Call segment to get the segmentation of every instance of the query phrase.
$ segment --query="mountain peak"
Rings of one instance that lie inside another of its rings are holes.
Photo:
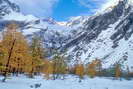
[[[56,22],[53,18],[49,17],[48,18],[44,18],[43,20],[44,22],[48,22],[50,24],[56,24]]]
[[[120,7],[125,7],[122,9],[127,9],[129,7],[133,5],[133,0],[110,0],[104,4],[101,8],[102,9],[99,9],[96,13],[96,15],[103,14],[111,11],[115,8],[119,6]]]
[[[0,17],[7,15],[5,14],[10,14],[12,12],[20,12],[20,10],[19,6],[14,3],[13,3],[8,0],[0,0],[0,10],[1,14],[0,12]]]

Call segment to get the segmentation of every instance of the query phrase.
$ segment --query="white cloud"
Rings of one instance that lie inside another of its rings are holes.
[[[11,1],[18,4],[19,5],[22,12],[26,14],[32,14],[36,16],[42,17],[46,16],[50,16],[52,14],[52,10],[54,6],[55,6],[58,1],[59,0],[9,0]]]
[[[99,7],[107,1],[108,0],[78,0],[79,3],[84,6],[90,8],[95,8]]]
[[[113,6],[117,4],[119,4],[117,3],[121,0],[78,0],[78,1],[80,4],[81,5],[86,7],[89,8],[89,9],[91,12],[95,12],[107,9],[108,7]]]
[[[122,1],[120,0],[106,0],[106,3],[102,5],[101,10],[104,10],[110,7],[113,7],[117,5],[119,1]]]

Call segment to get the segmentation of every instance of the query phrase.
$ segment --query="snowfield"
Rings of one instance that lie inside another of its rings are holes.
[[[105,77],[101,78],[97,77],[92,79],[90,78],[86,78],[80,82],[79,83],[79,79],[75,76],[69,76],[65,78],[67,79],[63,80],[46,80],[42,77],[41,76],[37,76],[33,79],[22,76],[18,76],[20,77],[13,77],[10,79],[8,79],[6,83],[4,83],[0,82],[0,89],[133,89],[133,80],[127,80],[123,79],[119,80],[114,80],[111,78],[103,78]],[[1,80],[3,78],[1,77],[0,77]]]

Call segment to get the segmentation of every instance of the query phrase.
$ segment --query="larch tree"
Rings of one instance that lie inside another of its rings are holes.
[[[60,74],[61,76],[62,74],[63,78],[64,80],[64,75],[68,72],[66,71],[67,69],[67,64],[65,60],[65,57],[61,55],[58,53],[57,52],[53,58],[53,75],[54,79],[61,78]]]
[[[87,68],[88,74],[92,79],[96,74],[95,65],[92,63],[88,65],[88,70]]]
[[[35,35],[32,39],[32,42],[30,47],[32,59],[32,64],[31,68],[32,68],[30,77],[33,77],[34,73],[39,71],[36,71],[40,69],[38,69],[42,64],[43,66],[43,60],[41,59],[44,59],[44,50],[42,42],[40,38],[41,37],[39,37]]]
[[[60,71],[61,69],[60,73],[62,74],[62,78],[65,79],[65,74],[69,73],[68,72],[68,66],[66,62],[66,58],[63,54],[61,57],[61,62]]]
[[[115,73],[115,77],[118,78],[121,76],[121,69],[120,64],[117,63],[116,66]]]
[[[130,70],[128,65],[127,68],[127,73],[126,77],[129,78],[130,76]]]
[[[7,52],[5,48],[3,46],[1,42],[0,43],[0,74],[2,75],[5,69],[5,65],[4,67],[5,63],[5,60],[6,62],[5,57],[7,53],[5,52]]]
[[[4,83],[6,79],[9,72],[24,72],[27,66],[30,65],[30,61],[29,50],[28,51],[29,47],[26,40],[25,41],[25,37],[22,34],[18,29],[19,29],[19,26],[16,24],[12,23],[8,25],[4,33],[3,34],[3,38],[1,42],[1,48],[4,49],[3,53],[4,55],[3,60],[4,60],[3,64],[5,68],[4,73],[3,72],[4,77],[3,81]],[[29,64],[26,63],[29,62]]]
[[[89,76],[93,78],[94,76],[99,75],[101,74],[102,66],[101,60],[97,59],[94,60],[89,64],[88,65],[87,71]]]
[[[75,68],[76,68],[76,72],[75,70],[76,74],[77,75],[78,75],[80,79],[79,81],[80,83],[82,78],[83,80],[84,72],[84,65],[82,64],[77,64]]]
[[[99,59],[95,59],[93,62],[94,66],[95,64],[96,75],[100,75],[99,76],[101,75],[102,67],[102,61]]]
[[[52,78],[53,77],[49,76],[53,74],[53,62],[48,60],[45,60],[44,63],[44,67],[43,65],[44,69],[43,71],[45,75],[44,76],[47,80]]]

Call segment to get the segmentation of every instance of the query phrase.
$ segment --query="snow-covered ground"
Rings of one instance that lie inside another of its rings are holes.
[[[38,76],[33,79],[27,78],[23,76],[18,76],[20,77],[13,77],[10,79],[8,79],[6,83],[4,83],[0,82],[0,89],[133,89],[133,80],[128,80],[122,79],[121,81],[119,80],[113,80],[110,78],[99,78],[97,77],[92,79],[90,78],[86,78],[79,83],[79,79],[78,78],[74,76],[70,76],[68,77],[64,80],[45,80],[43,77],[39,76]],[[38,85],[42,84],[41,85],[41,86],[37,88],[35,88],[36,83]],[[0,77],[1,80],[3,78],[1,77]]]

